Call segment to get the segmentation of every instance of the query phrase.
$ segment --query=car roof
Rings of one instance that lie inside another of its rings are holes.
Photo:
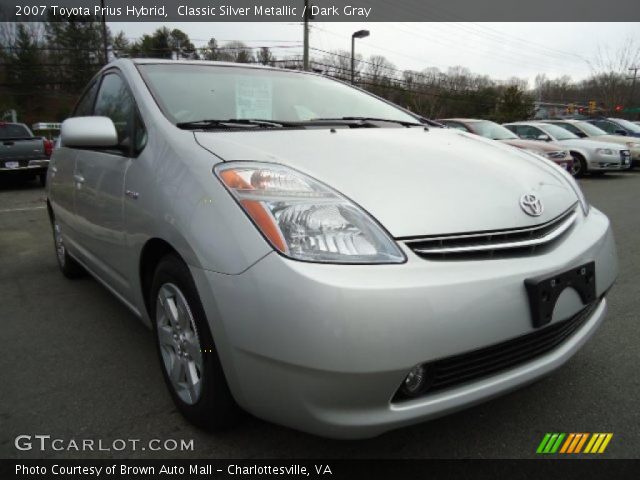
[[[182,59],[178,60],[153,58],[123,58],[122,60],[129,61],[135,64],[188,64],[222,66],[239,66],[251,68],[265,68],[265,66],[260,64],[250,64],[231,62],[200,60]]]

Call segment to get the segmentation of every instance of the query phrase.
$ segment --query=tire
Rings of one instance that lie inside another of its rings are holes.
[[[60,227],[54,218],[52,218],[52,224],[54,244],[57,262],[61,272],[66,278],[73,279],[80,278],[87,275],[85,269],[74,259],[70,256],[64,244],[64,243]]]
[[[574,163],[573,168],[571,174],[576,178],[582,178],[587,171],[587,166],[586,161],[583,156],[577,153],[572,152],[571,155],[573,157]]]
[[[40,186],[43,187],[47,186],[46,185],[47,174],[40,174],[38,177],[38,181]]]
[[[226,380],[199,296],[187,265],[175,255],[169,255],[162,258],[156,268],[148,299],[158,354],[164,379],[175,404],[184,417],[197,427],[210,431],[228,428],[237,423],[240,410],[232,396]]]

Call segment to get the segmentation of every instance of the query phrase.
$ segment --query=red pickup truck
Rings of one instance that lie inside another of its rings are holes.
[[[33,178],[38,177],[40,184],[44,186],[50,157],[53,149],[53,141],[40,137],[35,137],[31,131],[25,124],[0,122],[0,177],[11,175],[24,178]]]

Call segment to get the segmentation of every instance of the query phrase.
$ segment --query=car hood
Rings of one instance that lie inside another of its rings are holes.
[[[589,137],[590,140],[601,142],[612,143],[625,146],[626,147],[628,143],[640,143],[640,140],[635,139],[632,137],[621,136],[615,135],[600,135],[596,136]]]
[[[559,144],[568,146],[576,148],[582,148],[590,150],[594,150],[597,148],[616,148],[611,142],[603,141],[599,141],[590,139],[582,138],[577,139],[558,140],[554,141]]]
[[[560,171],[551,162],[497,142],[466,133],[436,128],[361,128],[355,129],[263,130],[259,131],[195,132],[196,142],[225,161],[244,160],[271,162],[290,166],[327,184],[356,202],[371,214],[397,238],[404,237],[516,228],[545,222],[564,212],[577,201],[576,195]],[[544,213],[538,217],[527,216],[519,205],[520,197],[527,193],[536,193],[545,205]]]

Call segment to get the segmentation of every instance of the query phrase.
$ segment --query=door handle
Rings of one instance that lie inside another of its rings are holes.
[[[57,167],[53,166],[50,167],[53,174],[57,173],[58,171]]]
[[[74,178],[75,180],[78,184],[82,184],[85,182],[85,178],[80,174],[74,174]]]

